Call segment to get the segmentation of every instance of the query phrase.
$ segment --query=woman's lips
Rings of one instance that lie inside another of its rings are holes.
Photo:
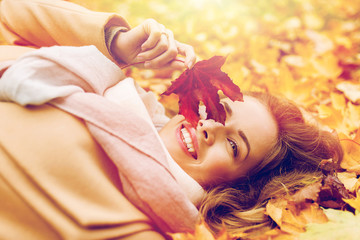
[[[190,125],[185,124],[179,126],[176,131],[177,141],[179,142],[180,146],[185,153],[189,156],[195,159],[197,159],[198,145],[195,129],[190,126]],[[189,139],[190,136],[191,142]],[[184,139],[187,138],[186,140]]]

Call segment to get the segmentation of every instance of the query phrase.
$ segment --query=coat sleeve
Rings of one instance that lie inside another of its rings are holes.
[[[125,31],[130,28],[126,20],[117,14],[91,11],[83,7],[70,2],[59,0],[4,0],[0,2],[0,31],[8,43],[15,45],[39,47],[56,45],[71,46],[95,45],[104,55],[114,61],[105,42],[105,30],[113,26],[117,26],[121,28]]]

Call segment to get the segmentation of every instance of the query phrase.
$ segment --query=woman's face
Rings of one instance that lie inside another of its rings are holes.
[[[277,128],[276,123],[272,116],[265,106],[256,99],[249,96],[244,96],[244,102],[232,101],[228,99],[221,100],[227,112],[225,126],[213,120],[200,120],[196,128],[191,127],[182,115],[177,115],[168,122],[160,132],[160,135],[171,156],[180,166],[186,172],[201,185],[205,187],[228,181],[234,180],[246,175],[252,168],[258,164],[275,143],[277,138]]]

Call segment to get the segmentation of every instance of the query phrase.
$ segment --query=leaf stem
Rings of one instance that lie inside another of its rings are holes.
[[[121,69],[125,69],[125,68],[138,64],[142,64],[146,62],[144,61],[140,61],[142,62],[137,62],[129,64],[126,65],[121,67]],[[183,60],[179,59],[175,59],[172,61],[178,61],[184,63],[185,63]]]
[[[340,139],[340,141],[349,141],[354,143],[360,146],[360,143],[357,142],[351,139]]]

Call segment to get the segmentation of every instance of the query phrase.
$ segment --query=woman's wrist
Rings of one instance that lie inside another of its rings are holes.
[[[127,28],[118,26],[112,26],[105,29],[105,41],[108,51],[115,61],[120,65],[128,64],[118,55],[117,48],[116,49],[117,44],[116,44],[118,36],[123,32],[127,32],[128,30]]]

